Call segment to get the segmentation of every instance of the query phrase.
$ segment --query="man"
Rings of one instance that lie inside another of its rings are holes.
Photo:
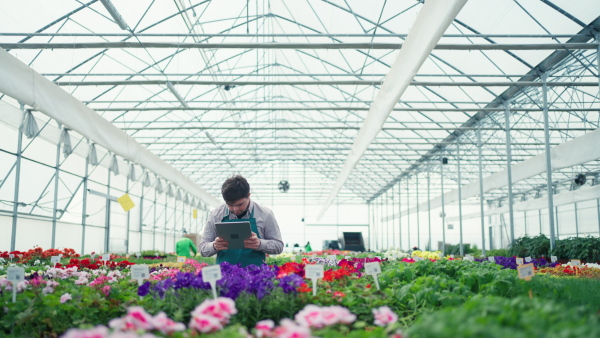
[[[247,266],[253,264],[259,266],[266,261],[266,254],[280,254],[283,250],[283,243],[279,227],[272,211],[250,200],[250,186],[245,178],[238,175],[228,179],[223,183],[221,193],[226,204],[210,212],[200,246],[201,255],[205,257],[217,255],[217,263],[225,262]],[[228,242],[221,238],[217,237],[215,224],[222,222],[235,222],[240,220],[249,221],[251,225],[252,235],[244,241],[244,249],[228,249]]]
[[[176,244],[176,252],[177,256],[181,256],[190,257],[190,250],[192,250],[195,256],[196,252],[197,254],[197,249],[195,245],[191,239],[186,237],[181,238]]]

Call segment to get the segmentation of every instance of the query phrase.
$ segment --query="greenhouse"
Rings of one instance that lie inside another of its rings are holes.
[[[600,336],[600,4],[594,0],[374,0],[206,0],[49,0],[0,3],[0,337],[84,337],[430,337],[589,337]]]

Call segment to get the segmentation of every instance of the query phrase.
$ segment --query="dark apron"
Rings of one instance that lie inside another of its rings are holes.
[[[244,267],[252,264],[258,266],[262,265],[266,261],[266,257],[265,253],[251,249],[228,249],[226,250],[218,251],[216,261],[219,265],[222,262],[227,262],[234,265],[239,263]],[[261,238],[257,227],[256,220],[253,216],[253,208],[248,219],[229,219],[229,210],[227,209],[226,215],[220,222],[229,222],[250,221],[251,231],[255,233],[259,239]]]

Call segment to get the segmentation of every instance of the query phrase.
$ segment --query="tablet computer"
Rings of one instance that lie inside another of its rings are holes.
[[[216,229],[218,237],[223,239],[228,242],[228,249],[244,249],[244,240],[245,240],[252,236],[250,222],[246,221],[241,221],[237,222],[228,222],[216,223]]]

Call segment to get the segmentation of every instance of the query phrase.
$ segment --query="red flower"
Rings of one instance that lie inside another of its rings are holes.
[[[299,292],[311,292],[312,290],[313,289],[309,287],[307,283],[303,283],[297,290]]]

